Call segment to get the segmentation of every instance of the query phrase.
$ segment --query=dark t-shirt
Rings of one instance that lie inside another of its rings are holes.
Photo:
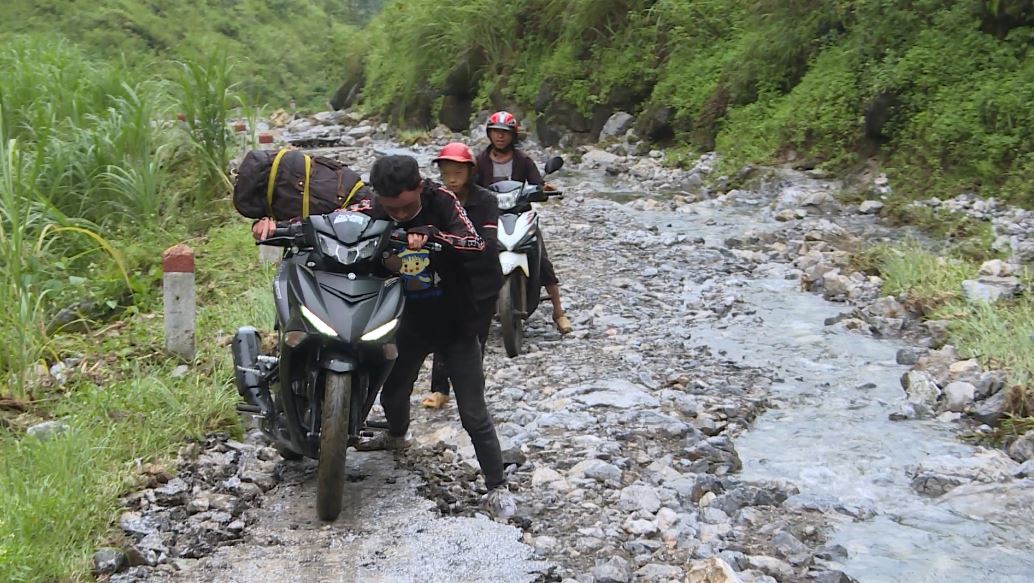
[[[397,225],[409,232],[423,232],[433,241],[443,244],[443,251],[407,250],[398,253],[401,264],[400,273],[407,301],[403,316],[403,325],[416,327],[422,334],[438,337],[454,333],[473,334],[477,315],[471,282],[465,267],[466,255],[480,256],[485,248],[485,243],[453,193],[435,183],[425,180],[421,198],[422,209],[414,218]],[[349,207],[348,210],[362,212],[376,218],[392,220],[375,197]]]

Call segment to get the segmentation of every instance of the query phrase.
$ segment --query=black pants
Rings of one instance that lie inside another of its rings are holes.
[[[481,352],[476,334],[461,334],[449,335],[440,340],[404,324],[397,334],[398,357],[382,389],[380,399],[389,427],[389,434],[398,437],[406,435],[410,422],[410,399],[415,381],[428,354],[434,352],[443,358],[449,377],[452,381],[462,425],[470,437],[488,489],[504,484],[502,459],[499,441],[484,396],[484,381]]]
[[[497,297],[486,300],[477,303],[478,315],[477,332],[483,358],[492,320],[495,314]],[[435,351],[433,358],[431,385],[431,391],[448,395],[450,390],[450,377],[444,359]]]

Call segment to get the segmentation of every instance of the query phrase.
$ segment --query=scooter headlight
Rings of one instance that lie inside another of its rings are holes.
[[[319,332],[324,335],[336,337],[338,334],[333,327],[321,319],[305,306],[301,306],[301,312],[306,321],[307,321]]]
[[[513,208],[517,206],[517,201],[520,191],[517,190],[505,193],[495,193],[497,200],[498,208],[504,210]]]
[[[399,318],[394,318],[388,322],[368,332],[361,337],[360,340],[369,342],[379,340],[395,330],[399,322]]]

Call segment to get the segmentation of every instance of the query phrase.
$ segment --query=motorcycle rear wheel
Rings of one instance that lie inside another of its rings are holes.
[[[346,477],[345,473],[352,385],[350,375],[327,371],[321,418],[317,489],[317,514],[322,521],[334,521],[340,513]]]
[[[501,289],[497,304],[497,311],[499,315],[504,346],[507,356],[513,358],[521,353],[524,336],[523,321],[518,312],[519,305],[515,305],[522,296],[524,275],[519,272],[514,272],[507,277]]]

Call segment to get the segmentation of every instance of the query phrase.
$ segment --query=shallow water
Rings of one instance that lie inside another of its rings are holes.
[[[799,486],[802,500],[826,500],[864,518],[844,517],[830,542],[845,546],[850,558],[835,566],[862,582],[1027,583],[1034,581],[1034,485],[1033,481],[960,488],[939,499],[921,496],[912,489],[905,468],[934,455],[972,456],[978,449],[958,441],[950,424],[934,421],[890,421],[888,416],[904,396],[899,379],[909,368],[896,363],[895,354],[902,344],[823,325],[847,308],[801,290],[796,278],[787,279],[790,266],[770,264],[756,270],[760,277],[689,284],[685,292],[690,298],[698,291],[694,286],[728,286],[754,315],[730,321],[728,328],[699,327],[693,331],[694,341],[735,362],[766,369],[782,381],[773,384],[774,405],[735,443],[744,464],[743,479],[785,479]],[[773,225],[760,210],[720,208],[704,203],[695,214],[656,214],[654,223],[664,230],[704,237],[712,245],[750,228],[772,229]]]

